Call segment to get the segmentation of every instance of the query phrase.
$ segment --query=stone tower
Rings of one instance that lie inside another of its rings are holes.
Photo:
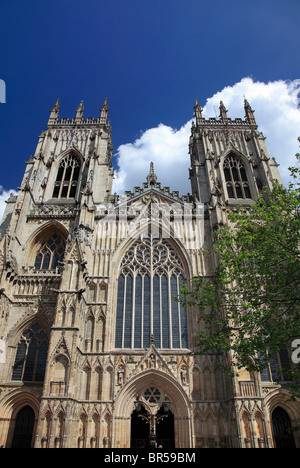
[[[236,204],[253,204],[264,185],[272,187],[273,179],[280,179],[276,162],[269,157],[264,136],[259,132],[250,104],[245,100],[245,119],[229,119],[224,104],[220,102],[220,119],[205,119],[197,99],[189,146],[191,162],[190,177],[192,194],[181,195],[168,187],[162,187],[152,162],[144,183],[121,196],[112,192],[113,170],[111,163],[113,148],[106,99],[97,118],[84,118],[83,102],[78,106],[74,119],[59,117],[60,105],[59,99],[52,108],[46,130],[41,133],[34,156],[29,158],[22,183],[17,196],[12,195],[8,201],[1,228],[0,405],[0,443],[8,447],[32,446],[38,447],[136,448],[161,443],[166,448],[237,447],[274,447],[281,420],[288,428],[300,415],[298,402],[286,402],[286,396],[272,373],[273,365],[266,377],[246,372],[236,378],[230,378],[221,370],[224,357],[212,354],[201,356],[197,354],[197,333],[200,321],[197,310],[185,310],[173,297],[180,295],[180,284],[199,274],[205,275],[216,262],[212,251],[210,258],[203,257],[199,249],[211,250],[213,226],[226,221],[229,212]],[[300,446],[295,434],[288,443]]]

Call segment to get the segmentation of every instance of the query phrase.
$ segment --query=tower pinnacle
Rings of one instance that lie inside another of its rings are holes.
[[[109,109],[108,103],[108,99],[106,98],[103,105],[100,110],[101,114],[100,115],[100,123],[102,124],[106,124],[107,122],[107,118],[109,117],[108,113]]]
[[[148,186],[151,185],[155,185],[157,181],[157,177],[154,171],[154,166],[153,162],[150,162],[150,170],[148,176],[147,175],[147,180]]]
[[[49,124],[56,122],[59,116],[60,104],[60,99],[58,98],[55,104],[51,110],[50,111],[50,115],[48,123],[51,123]]]
[[[203,118],[202,115],[202,110],[204,110],[200,107],[197,97],[195,100],[195,104],[194,108],[195,114],[194,114],[196,118],[196,125],[198,125]]]
[[[75,118],[76,122],[81,121],[83,119],[83,115],[84,107],[83,101],[81,101],[77,109],[76,110],[76,116]]]
[[[254,112],[251,107],[249,103],[245,97],[244,102],[244,106],[246,117],[246,118],[250,124],[256,125],[256,121],[254,116]]]

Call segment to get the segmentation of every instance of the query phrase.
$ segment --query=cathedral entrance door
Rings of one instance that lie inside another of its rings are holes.
[[[149,422],[141,416],[145,415],[146,417],[147,413],[143,406],[141,411],[134,410],[131,416],[131,442],[130,447],[136,449],[145,448],[149,448]]]
[[[126,383],[117,398],[115,408],[115,420],[113,438],[113,443],[116,448],[131,447],[131,448],[154,447],[161,445],[165,448],[188,448],[192,446],[191,427],[191,421],[189,412],[188,399],[180,384],[169,374],[150,366],[147,361],[148,368],[139,373]],[[153,354],[151,349],[149,353],[149,361]],[[155,364],[151,359],[151,366]],[[143,362],[145,366],[146,358]]]
[[[131,416],[131,442],[130,446],[137,449],[144,448],[149,448],[151,443],[151,425],[150,416],[144,408],[143,406],[141,411],[134,410]],[[174,426],[174,416],[170,410],[167,414],[162,407],[153,417],[155,426],[156,446],[166,449],[175,447]]]
[[[295,444],[292,432],[291,424],[290,419],[288,415],[284,409],[280,407],[278,407],[273,411],[272,418],[273,431],[275,442],[276,448],[295,448]]]
[[[32,440],[34,424],[35,417],[34,412],[30,406],[24,406],[19,412],[17,416],[15,426],[13,438],[11,448],[30,448]]]
[[[160,447],[160,446],[164,449],[175,448],[174,425],[174,416],[171,410],[166,414],[162,407],[157,414],[158,417],[163,416],[162,418],[157,420],[156,430],[157,438],[157,446]]]

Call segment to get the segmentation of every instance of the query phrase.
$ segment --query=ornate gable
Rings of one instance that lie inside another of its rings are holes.
[[[155,202],[167,203],[171,204],[175,202],[183,205],[185,201],[186,203],[192,200],[191,194],[187,194],[183,196],[180,196],[178,191],[171,191],[169,187],[162,187],[160,182],[157,182],[157,176],[154,171],[154,166],[152,161],[150,164],[150,169],[149,173],[147,177],[147,182],[143,182],[142,187],[134,187],[133,192],[129,191],[125,191],[125,200],[120,200],[119,196],[120,205],[125,203],[129,204],[139,202],[147,203],[149,199],[155,200]]]
[[[172,371],[167,362],[162,356],[156,348],[154,344],[153,338],[151,338],[151,343],[149,348],[144,355],[130,375],[128,376],[128,380],[132,379],[133,377],[146,370],[150,369],[163,371],[173,377],[176,377]]]

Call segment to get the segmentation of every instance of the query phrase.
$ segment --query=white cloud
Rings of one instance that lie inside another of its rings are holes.
[[[178,190],[183,194],[189,191],[187,182],[189,164],[188,143],[190,132],[191,122],[190,121],[177,130],[162,124],[157,127],[146,130],[134,143],[125,144],[120,146],[117,151],[119,169],[116,171],[113,190],[118,193],[122,193],[126,190],[131,190],[134,186],[138,186],[145,182],[150,169],[150,162],[154,162],[154,170],[163,186],[170,186],[171,190]]]
[[[288,166],[295,164],[295,154],[298,150],[298,136],[300,136],[300,111],[298,107],[299,80],[292,82],[282,80],[266,83],[253,81],[252,78],[243,78],[240,82],[225,88],[207,100],[203,109],[203,114],[207,117],[219,117],[219,102],[223,101],[228,110],[228,116],[234,118],[239,117],[244,119],[244,96],[248,100],[251,106],[255,111],[255,115],[259,128],[267,138],[266,143],[271,157],[275,158],[280,165],[279,169],[284,183],[288,182]],[[188,169],[190,165],[188,150],[191,122],[190,120],[178,130],[161,124],[157,127],[149,129],[142,133],[141,137],[130,143],[120,146],[117,151],[118,167],[116,171],[113,191],[121,193],[143,183],[149,171],[150,162],[153,161],[158,180],[165,186],[169,186],[173,190],[179,190],[182,195],[191,191],[188,176]]]

